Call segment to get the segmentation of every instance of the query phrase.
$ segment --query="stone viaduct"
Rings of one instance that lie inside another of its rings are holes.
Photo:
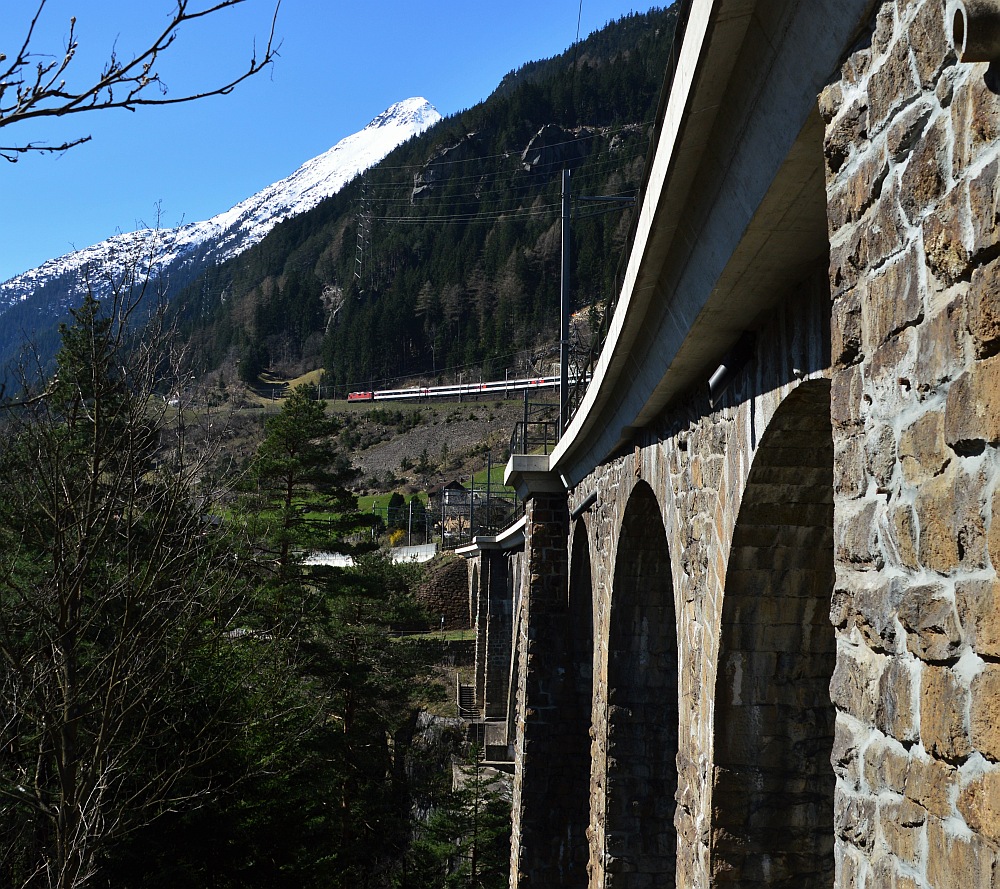
[[[497,538],[477,538],[466,551],[477,636],[476,698],[491,758],[514,760],[515,778],[511,887],[631,888],[741,886],[978,889],[1000,885],[1000,381],[1000,96],[1000,8],[992,0],[694,0],[653,156],[634,245],[608,340],[585,397],[553,454],[512,456],[506,472],[526,502],[526,519]]]

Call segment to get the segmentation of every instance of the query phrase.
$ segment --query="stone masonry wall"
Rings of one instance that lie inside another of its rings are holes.
[[[838,887],[977,888],[996,885],[1000,829],[1000,508],[1000,250],[997,201],[1000,164],[1000,99],[986,84],[987,64],[959,64],[947,39],[948,8],[943,0],[900,0],[880,3],[871,36],[850,54],[820,100],[825,126],[833,307],[832,412],[835,453],[835,593],[831,616],[837,628],[837,666],[830,692],[836,705],[836,855]]]
[[[716,683],[723,600],[731,542],[748,477],[763,436],[787,396],[801,385],[827,386],[829,299],[824,272],[794,288],[771,317],[761,322],[756,355],[721,403],[711,407],[705,389],[673,409],[657,431],[645,434],[632,452],[600,467],[571,493],[570,508],[579,505],[596,489],[598,502],[577,520],[586,525],[594,606],[594,684],[589,887],[668,885],[669,873],[642,875],[643,862],[614,847],[605,835],[606,793],[621,765],[605,730],[619,694],[609,671],[621,634],[613,635],[617,563],[627,506],[637,485],[647,486],[656,498],[665,533],[663,545],[669,558],[678,657],[676,695],[665,696],[656,719],[678,719],[676,766],[676,803],[649,795],[646,802],[675,809],[676,875],[669,885],[706,888],[714,884],[711,870],[713,762]],[[637,799],[643,795],[641,780],[634,785]],[[809,448],[812,444],[796,441],[791,448]],[[629,572],[617,573],[619,583]],[[633,638],[642,645],[639,631]]]
[[[469,596],[470,588],[465,561],[450,555],[445,555],[428,564],[424,581],[416,588],[415,595],[433,620],[437,623],[443,616],[445,629],[463,629],[471,626]]]

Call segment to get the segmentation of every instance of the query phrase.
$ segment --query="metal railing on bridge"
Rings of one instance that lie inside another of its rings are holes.
[[[524,505],[519,499],[514,490],[492,480],[493,466],[488,462],[485,477],[478,480],[473,476],[467,486],[463,485],[443,490],[440,495],[439,512],[435,520],[440,532],[443,549],[453,549],[469,544],[475,536],[495,535],[520,519],[524,513]]]
[[[549,454],[559,439],[558,404],[529,402],[525,395],[522,419],[516,423],[510,438],[509,449],[510,454]]]

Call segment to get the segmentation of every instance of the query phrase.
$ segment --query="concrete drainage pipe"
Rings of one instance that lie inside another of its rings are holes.
[[[950,6],[950,35],[952,44],[961,62],[990,62],[1000,59],[1000,0],[955,0]]]

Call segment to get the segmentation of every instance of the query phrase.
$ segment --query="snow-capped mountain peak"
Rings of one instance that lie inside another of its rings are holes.
[[[376,117],[365,127],[365,131],[391,125],[399,125],[408,124],[417,127],[420,132],[440,119],[438,112],[423,97],[415,97],[394,104]]]
[[[84,291],[83,268],[89,268],[92,283],[110,277],[101,273],[102,267],[110,268],[116,256],[141,255],[155,256],[155,266],[168,274],[172,268],[185,267],[186,277],[198,269],[189,267],[192,262],[205,267],[225,261],[261,241],[276,224],[312,208],[380,160],[398,146],[442,118],[427,100],[416,96],[393,105],[371,121],[364,129],[343,139],[326,152],[304,163],[296,172],[206,221],[189,223],[170,229],[148,229],[118,234],[101,243],[45,262],[40,266],[0,284],[0,314],[46,290],[50,296],[37,306],[38,316],[60,316]],[[59,295],[53,304],[52,297],[56,291]]]

